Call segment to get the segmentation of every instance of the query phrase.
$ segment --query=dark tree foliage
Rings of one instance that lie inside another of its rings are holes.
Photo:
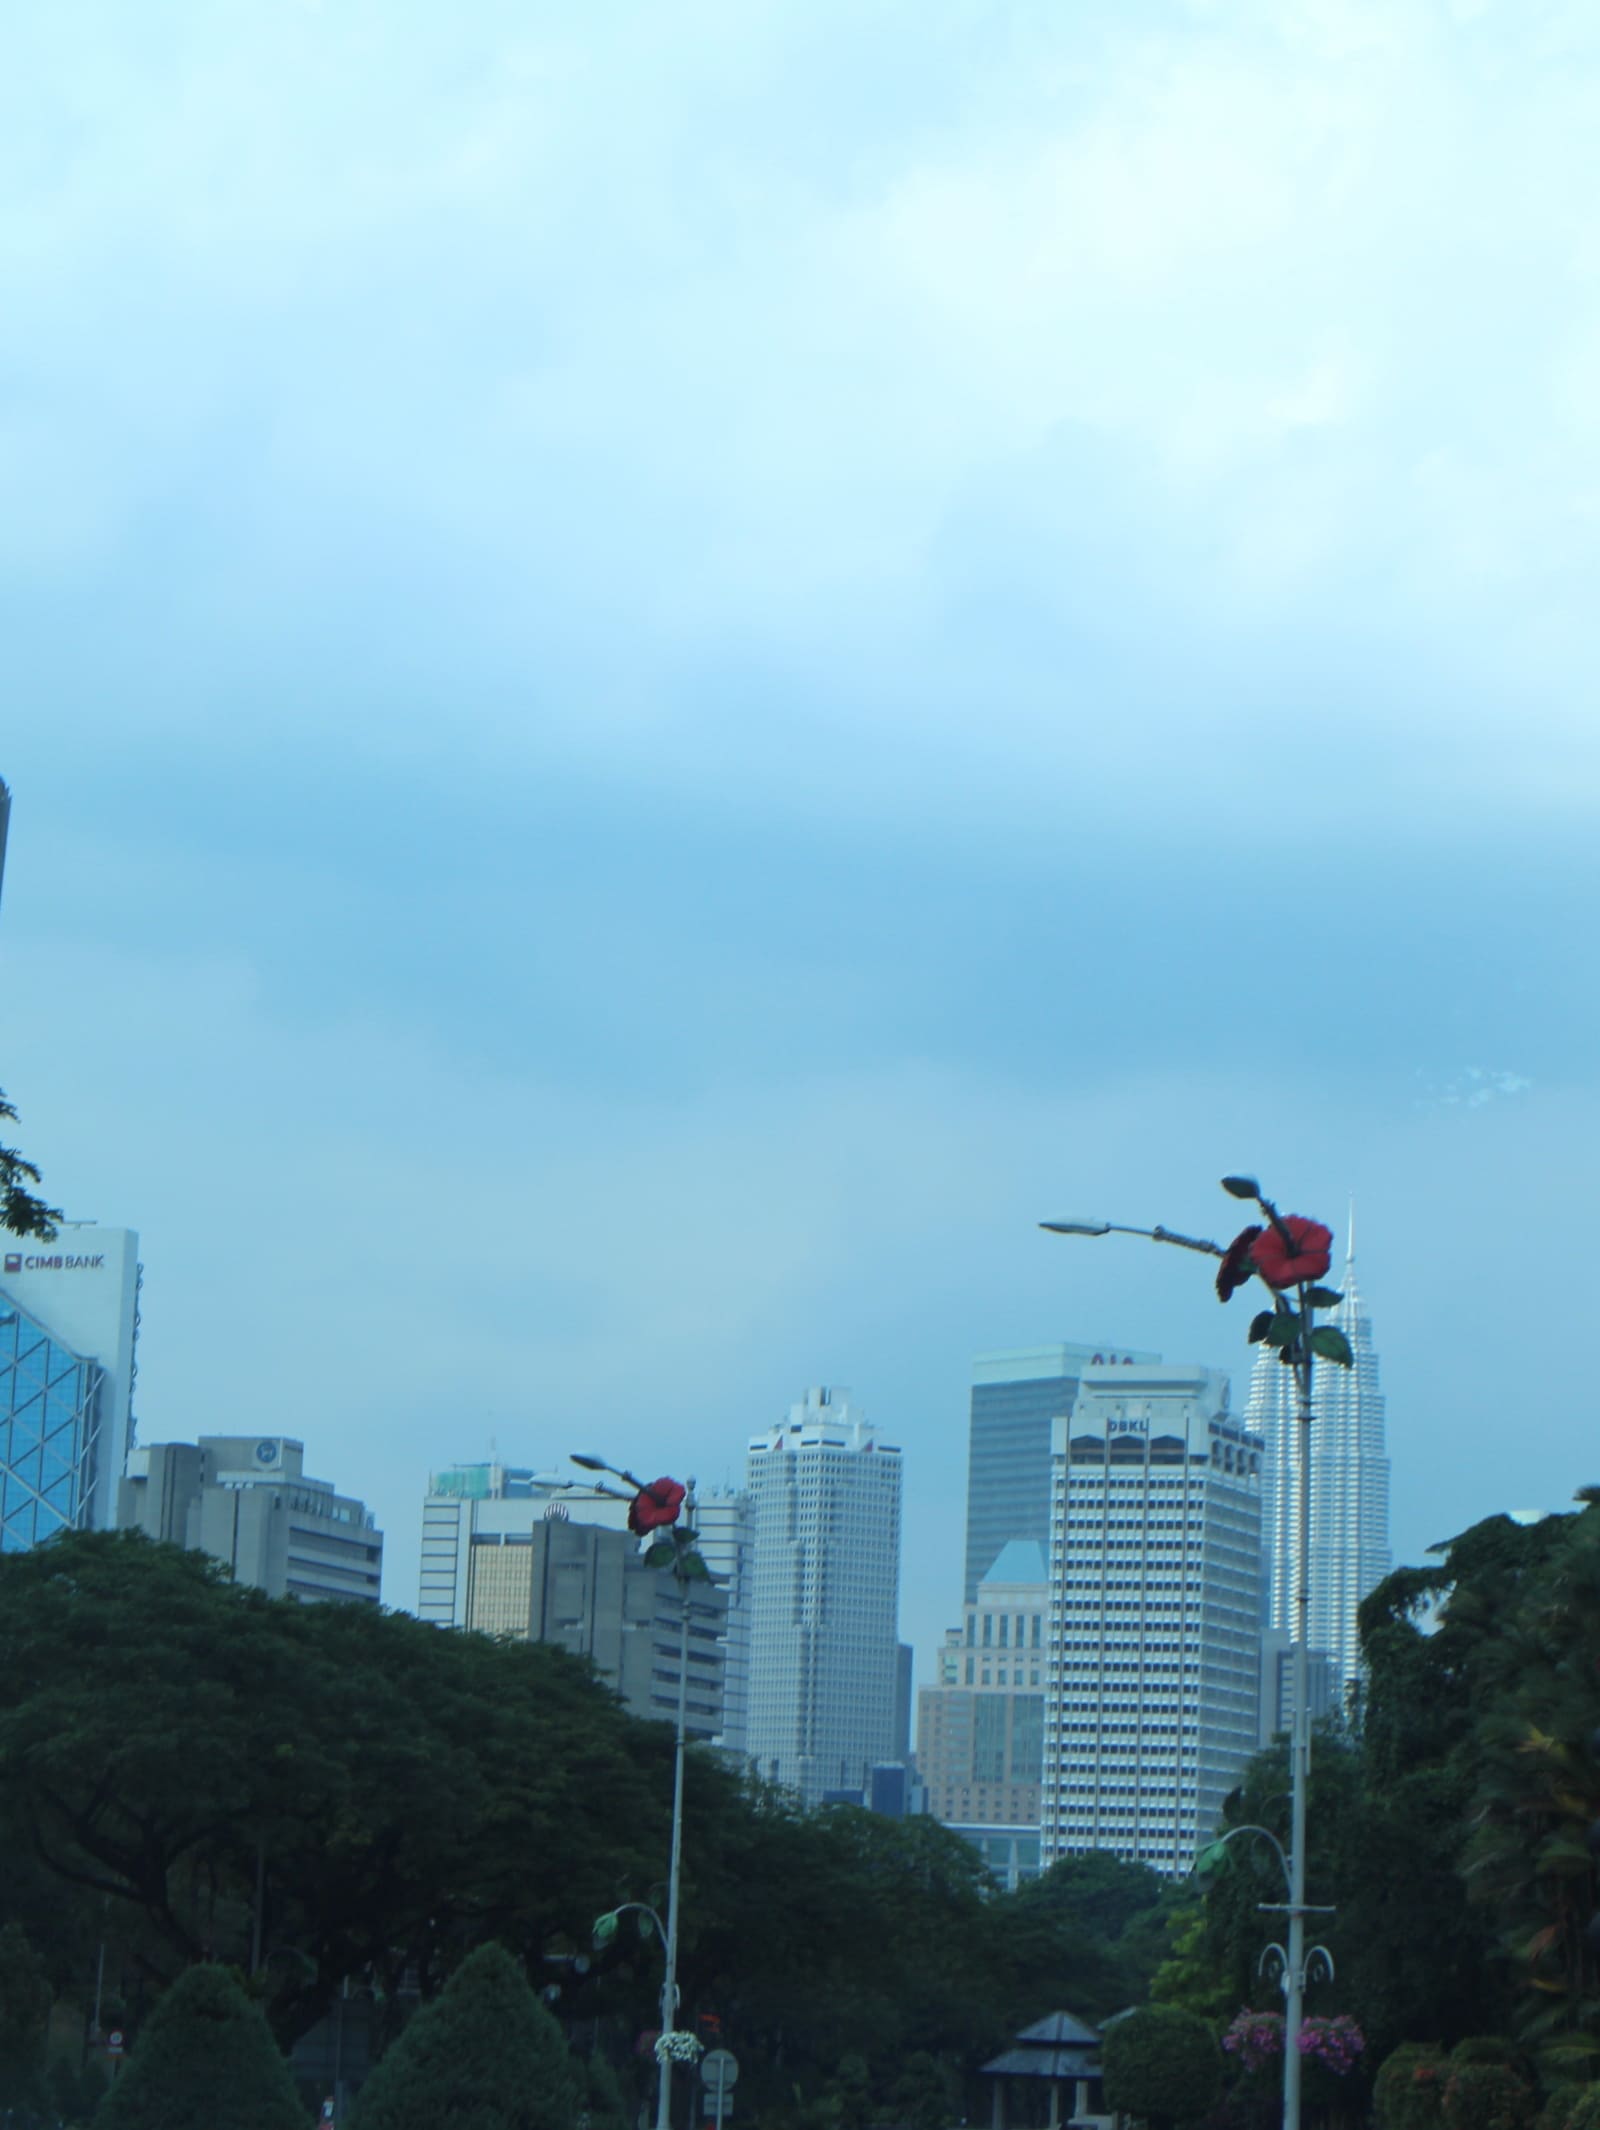
[[[455,2130],[570,2130],[585,2086],[556,2022],[532,1992],[521,1969],[501,1945],[483,1945],[462,1963],[436,1998],[416,2013],[362,2089],[354,2130],[435,2130],[447,2122]]]
[[[1600,2065],[1600,1982],[1595,1941],[1600,1820],[1600,1507],[1526,1526],[1494,1516],[1439,1548],[1431,1565],[1394,1572],[1365,1600],[1360,1621],[1369,1670],[1360,1731],[1319,1737],[1313,1755],[1308,1861],[1310,1900],[1338,1904],[1317,1930],[1335,1955],[1338,1982],[1308,2009],[1353,2012],[1378,2060],[1403,2042],[1451,2043],[1499,2030],[1536,2049],[1545,2079]],[[1256,1964],[1273,1927],[1255,1904],[1280,1898],[1276,1863],[1243,1840],[1231,1846],[1227,1871],[1209,1891],[1194,1967],[1224,1977],[1235,2003],[1272,2004]],[[1289,1780],[1282,1746],[1256,1760],[1227,1811],[1231,1824],[1262,1824],[1286,1839]]]
[[[44,1962],[15,1918],[0,1929],[0,2105],[7,2109],[33,2107],[41,2096],[47,2028],[53,1995]]]
[[[306,2130],[306,2115],[287,2065],[260,2011],[226,1969],[204,1965],[190,1968],[162,1998],[145,2027],[126,2066],[94,2117],[94,2130]]]
[[[1446,2130],[1531,2130],[1537,2106],[1534,2087],[1507,2064],[1488,2062],[1453,2062],[1444,2092],[1443,2113]]]
[[[1214,2029],[1199,2016],[1173,2006],[1154,2005],[1133,2012],[1106,2028],[1101,2046],[1105,2097],[1109,2107],[1141,2118],[1159,2130],[1178,2119],[1200,2119],[1218,2098],[1223,2082],[1223,2057]]]
[[[56,1235],[56,1224],[64,1217],[60,1208],[50,1207],[28,1187],[41,1182],[40,1171],[16,1149],[0,1145],[0,1228],[17,1236],[49,1240]],[[0,1122],[15,1121],[17,1112],[0,1090]]]
[[[633,1722],[581,1665],[554,1648],[443,1634],[403,1615],[274,1600],[233,1584],[206,1558],[125,1534],[76,1534],[0,1562],[0,1816],[53,1878],[136,1914],[135,1954],[158,1982],[210,1954],[248,1962],[258,1870],[264,1894],[262,1941],[296,1955],[270,1964],[274,2024],[290,2039],[328,2009],[346,1975],[372,1975],[391,2004],[408,1969],[427,1989],[471,1946],[495,1934],[536,1950],[560,1932],[586,1937],[593,1916],[615,1901],[618,1876],[645,1882],[665,1851],[670,1741],[659,1727]],[[733,1789],[719,1768],[697,1763],[691,1798]]]
[[[1373,2085],[1374,2111],[1379,2130],[1432,2130],[1441,2121],[1444,2086],[1449,2069],[1442,2051],[1435,2044],[1403,2043],[1387,2055],[1377,2069]]]
[[[375,1998],[380,2039],[397,2033],[414,1990],[427,2002],[477,1946],[499,1940],[532,1974],[562,1976],[557,2013],[611,2057],[631,2109],[654,2082],[636,2039],[656,2024],[662,1948],[625,1931],[585,1974],[545,1959],[590,1952],[594,1918],[624,1900],[664,1902],[672,1783],[671,1728],[633,1718],[585,1666],[555,1648],[439,1631],[404,1615],[266,1599],[204,1559],[132,1534],[73,1534],[0,1562],[0,1913],[22,1917],[56,1987],[84,2011],[104,1941],[107,1985],[137,2033],[143,2009],[187,1967],[213,1958],[249,1971],[279,2040],[293,2044],[350,1988]],[[712,2014],[742,2061],[741,2111],[760,2116],[823,2104],[848,2057],[863,2067],[834,2097],[881,2121],[913,2056],[937,2065],[922,2094],[959,2088],[967,2111],[983,2100],[972,2074],[1024,2024],[1058,2007],[1095,2020],[1140,1998],[1159,1950],[1167,1892],[1150,1875],[1102,1858],[1073,1860],[1015,1895],[999,1894],[971,1846],[932,1820],[893,1821],[850,1807],[808,1812],[694,1749],[688,1758],[680,1978],[685,2023]]]

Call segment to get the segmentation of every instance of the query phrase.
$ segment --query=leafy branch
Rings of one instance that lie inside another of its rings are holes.
[[[56,1225],[64,1216],[60,1208],[50,1206],[27,1187],[41,1182],[40,1170],[15,1148],[0,1146],[0,1228],[18,1237],[30,1237],[43,1241],[53,1240],[57,1232]],[[18,1113],[0,1090],[0,1121],[14,1121]]]

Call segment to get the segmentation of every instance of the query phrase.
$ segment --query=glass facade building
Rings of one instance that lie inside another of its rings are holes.
[[[20,1552],[62,1530],[84,1525],[93,1499],[99,1443],[102,1371],[98,1363],[73,1351],[12,1300],[0,1296],[0,1552]]]
[[[1050,1543],[1053,1422],[1071,1409],[1085,1367],[1157,1362],[1160,1356],[1126,1349],[1076,1344],[1059,1344],[980,1355],[974,1360],[970,1415],[964,1603],[974,1603],[981,1582],[1010,1540],[1031,1541],[1043,1553]]]

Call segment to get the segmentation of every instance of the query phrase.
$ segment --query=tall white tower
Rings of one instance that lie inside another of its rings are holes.
[[[1371,1327],[1357,1288],[1352,1238],[1340,1286],[1343,1299],[1327,1319],[1345,1332],[1355,1360],[1350,1370],[1322,1361],[1316,1365],[1313,1390],[1309,1612],[1309,1643],[1329,1659],[1339,1705],[1361,1672],[1357,1612],[1361,1601],[1389,1570],[1388,1516],[1390,1464],[1385,1452],[1385,1409]],[[1269,1574],[1268,1625],[1292,1632],[1294,1591],[1298,1562],[1294,1539],[1296,1429],[1293,1373],[1262,1348],[1255,1363],[1245,1413],[1246,1424],[1262,1438],[1264,1452],[1262,1505]]]
[[[1220,1821],[1224,1801],[1257,1748],[1261,1636],[1260,1445],[1228,1411],[1228,1378],[1203,1367],[1147,1366],[1085,1371],[1070,1416],[1058,1422],[1051,1562],[1051,1626],[1044,1751],[1043,1860],[1100,1848],[1180,1878]]]
[[[747,1750],[759,1773],[794,1788],[808,1807],[833,1788],[861,1788],[869,1768],[896,1756],[901,1458],[850,1405],[845,1391],[818,1387],[791,1408],[786,1422],[749,1439],[747,1470],[752,1552]]]

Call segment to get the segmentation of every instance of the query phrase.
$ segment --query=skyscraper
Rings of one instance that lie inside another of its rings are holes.
[[[1371,1325],[1357,1290],[1353,1243],[1339,1284],[1343,1298],[1327,1319],[1343,1331],[1355,1357],[1351,1369],[1319,1361],[1314,1375],[1310,1504],[1309,1645],[1330,1659],[1336,1700],[1340,1706],[1361,1671],[1357,1615],[1360,1602],[1389,1570],[1388,1513],[1390,1465],[1385,1452],[1385,1410]],[[1245,1411],[1245,1422],[1263,1443],[1262,1512],[1268,1568],[1268,1625],[1292,1633],[1298,1556],[1295,1540],[1297,1429],[1293,1375],[1262,1347],[1254,1365]]]
[[[747,1748],[760,1773],[790,1786],[811,1806],[829,1789],[862,1789],[872,1766],[895,1758],[901,1458],[851,1406],[844,1390],[816,1388],[790,1409],[787,1421],[749,1439],[747,1468],[752,1540],[750,1679]]]
[[[140,1276],[137,1235],[128,1230],[65,1221],[52,1242],[7,1237],[0,1258],[0,1550],[17,1551],[64,1527],[110,1529],[116,1521],[117,1489],[134,1436],[133,1398]]]
[[[972,1363],[964,1600],[972,1604],[980,1582],[1010,1540],[1031,1541],[1043,1549],[1049,1545],[1053,1421],[1070,1409],[1084,1367],[1155,1362],[1160,1356],[1101,1345],[1058,1344],[979,1355]]]
[[[1195,1366],[1086,1370],[1072,1413],[1058,1427],[1051,1560],[1051,1628],[1044,1757],[1043,1851],[1046,1864],[1064,1854],[1100,1848],[1180,1877],[1219,1822],[1224,1800],[1257,1747],[1261,1628],[1260,1445],[1229,1413],[1227,1377]]]

